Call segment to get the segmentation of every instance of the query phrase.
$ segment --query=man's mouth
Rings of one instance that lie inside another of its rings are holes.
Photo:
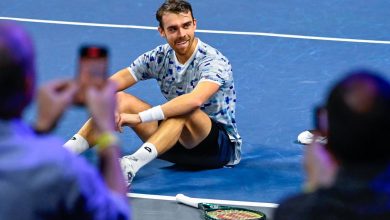
[[[189,40],[182,40],[184,41],[180,41],[176,42],[176,45],[179,46],[185,46]]]

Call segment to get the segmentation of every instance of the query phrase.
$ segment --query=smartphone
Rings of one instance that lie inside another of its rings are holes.
[[[74,103],[77,105],[84,106],[86,99],[86,90],[89,86],[93,86],[100,87],[106,82],[108,74],[108,56],[109,56],[107,47],[99,45],[84,45],[79,48],[78,68],[77,72],[76,79],[79,85],[79,89],[75,96]]]

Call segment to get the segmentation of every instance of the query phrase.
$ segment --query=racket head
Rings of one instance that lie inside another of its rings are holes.
[[[222,206],[215,204],[203,203],[199,203],[198,205],[204,212],[204,218],[207,220],[266,220],[266,216],[263,212],[248,209],[228,206]]]
[[[204,218],[207,220],[262,220],[266,220],[266,216],[263,212],[247,209],[228,206],[224,206],[210,203],[203,203],[196,199],[188,197],[182,194],[176,194],[176,201],[192,207],[201,209],[204,214]]]

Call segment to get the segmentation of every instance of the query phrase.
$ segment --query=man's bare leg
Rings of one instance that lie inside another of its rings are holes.
[[[186,148],[191,149],[200,143],[209,133],[211,129],[211,120],[205,113],[198,109],[187,115],[179,117],[166,119],[159,126],[157,122],[142,123],[132,128],[145,143],[133,154],[122,158],[121,162],[122,168],[126,173],[127,178],[131,181],[135,174],[140,168],[168,150],[178,141]],[[143,101],[134,96],[121,92],[117,92],[118,106],[118,111],[121,113],[138,113],[147,109],[151,108],[151,106]],[[93,126],[92,121],[88,120],[75,136],[78,135],[79,139],[84,140],[86,146],[85,150],[94,145],[96,140],[96,135]],[[69,140],[65,145],[75,140]],[[73,145],[80,146],[78,143],[78,145],[73,142]],[[125,170],[129,170],[130,168],[131,172]]]
[[[91,147],[95,145],[96,141],[96,133],[91,119],[89,119],[80,129],[69,141],[64,144],[64,147],[72,151],[77,153],[81,153]],[[145,110],[150,108],[151,106],[145,102],[132,95],[122,92],[117,92],[118,113],[137,113]],[[158,125],[157,122],[151,122],[147,123],[143,123],[132,128],[143,141],[147,140],[156,130]]]
[[[122,157],[121,165],[129,184],[130,184],[136,173],[139,169],[153,160],[159,155],[160,155],[172,148],[178,140],[185,148],[192,148],[198,145],[209,133],[211,129],[211,120],[205,113],[198,109],[192,113],[184,116],[164,120],[157,129],[151,136],[134,154]]]
[[[211,120],[205,113],[200,110],[197,110],[192,113],[186,116],[181,117],[173,118],[163,121],[157,130],[148,140],[148,141],[156,146],[160,155],[167,151],[178,141],[186,148],[190,149],[198,145],[203,139],[207,137],[211,129]]]

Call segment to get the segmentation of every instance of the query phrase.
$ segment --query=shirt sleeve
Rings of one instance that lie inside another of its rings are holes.
[[[129,69],[134,78],[138,81],[145,80],[158,77],[157,76],[157,75],[163,64],[164,54],[164,46],[160,46],[156,48],[143,54],[136,59],[129,67]]]
[[[221,86],[231,79],[232,73],[230,63],[225,59],[221,57],[219,58],[209,58],[204,60],[199,66],[199,70],[201,73],[201,77],[199,82],[205,81],[209,81],[214,82]]]

